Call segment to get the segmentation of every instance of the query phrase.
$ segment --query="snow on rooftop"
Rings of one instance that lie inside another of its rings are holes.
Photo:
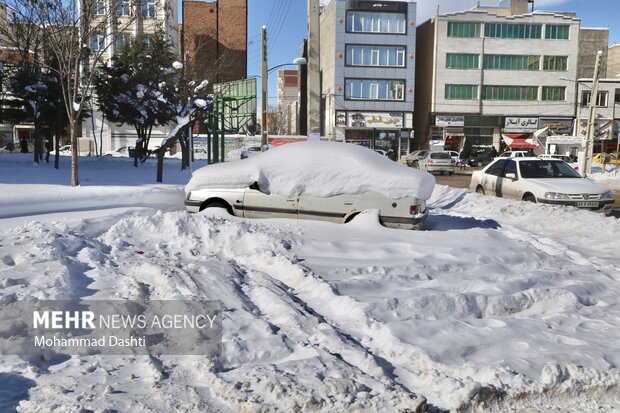
[[[291,196],[303,193],[324,197],[342,194],[354,194],[370,191],[397,198],[411,196],[421,199],[429,199],[433,190],[435,181],[433,175],[395,163],[388,158],[361,146],[332,142],[303,142],[284,145],[247,159],[223,164],[210,165],[197,170],[186,187],[186,192],[207,187],[245,188],[257,181],[262,191],[287,196]]]

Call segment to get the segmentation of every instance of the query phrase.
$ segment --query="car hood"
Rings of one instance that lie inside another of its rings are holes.
[[[530,179],[524,179],[525,182],[532,184],[545,191],[576,194],[577,193],[602,193],[610,190],[602,185],[584,178],[532,178]]]

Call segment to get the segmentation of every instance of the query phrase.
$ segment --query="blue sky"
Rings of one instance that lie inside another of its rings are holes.
[[[267,25],[268,37],[268,64],[270,68],[279,64],[290,62],[300,55],[301,43],[306,36],[307,26],[307,0],[248,0],[248,76],[260,75],[260,32],[263,25]],[[610,43],[620,43],[620,0],[535,0],[534,4],[535,10],[548,11],[574,11],[582,21],[582,27],[602,27],[610,29],[609,39]],[[477,0],[439,0],[440,13],[466,9],[476,5]],[[438,0],[417,0],[417,6],[418,22],[423,22],[436,12]],[[275,104],[277,93],[277,75],[275,71],[269,77],[269,104]],[[481,5],[497,5],[500,0],[480,0]]]

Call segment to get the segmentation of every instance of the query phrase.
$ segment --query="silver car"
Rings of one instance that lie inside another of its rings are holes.
[[[439,172],[443,175],[445,171],[450,175],[454,174],[456,164],[456,160],[452,158],[451,153],[446,151],[436,152],[429,152],[420,160],[418,164],[420,169],[430,173],[435,172]]]

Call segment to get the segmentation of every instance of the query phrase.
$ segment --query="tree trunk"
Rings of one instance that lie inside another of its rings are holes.
[[[162,147],[157,150],[157,175],[156,179],[158,183],[162,183],[163,181],[163,168],[164,154],[166,150],[166,147]]]
[[[35,112],[34,125],[35,132],[34,143],[34,162],[38,164],[40,163],[41,155],[41,146],[40,142],[41,138],[41,134],[40,119],[38,119],[37,115]]]
[[[186,169],[187,157],[188,153],[187,152],[187,143],[185,137],[185,130],[181,131],[181,136],[179,137],[179,141],[181,148],[181,155],[182,153],[181,162],[181,169],[184,170]]]
[[[70,127],[71,139],[71,185],[74,187],[79,186],[78,167],[78,149],[77,126],[75,118],[69,122]]]

